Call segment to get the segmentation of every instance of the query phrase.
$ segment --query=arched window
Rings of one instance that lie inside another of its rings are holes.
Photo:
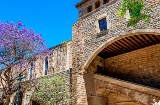
[[[45,73],[43,74],[47,75],[48,71],[48,66],[49,68],[48,61],[48,57],[46,57],[45,60]]]

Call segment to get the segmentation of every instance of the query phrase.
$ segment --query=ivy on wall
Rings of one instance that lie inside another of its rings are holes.
[[[123,17],[124,17],[124,14],[125,16],[127,10],[129,10],[130,14],[130,19],[128,21],[129,25],[136,27],[134,26],[136,26],[138,21],[142,20],[146,22],[144,23],[149,23],[150,21],[150,16],[145,12],[150,11],[152,10],[150,8],[145,6],[144,4],[145,0],[122,0],[122,4],[118,13],[118,16]]]

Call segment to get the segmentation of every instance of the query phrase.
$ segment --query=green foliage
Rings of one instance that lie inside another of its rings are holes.
[[[61,76],[51,76],[53,77],[45,78],[40,78],[36,87],[37,87],[35,91],[33,96],[33,100],[35,100],[42,104],[43,105],[67,105],[74,99],[71,93],[70,89],[70,85],[67,84],[67,80],[66,82],[65,79]]]
[[[129,25],[134,26],[136,26],[138,21],[141,20],[146,21],[144,22],[149,23],[150,21],[150,16],[146,14],[147,11],[151,11],[151,9],[144,6],[144,1],[146,0],[122,0],[122,4],[118,13],[118,16],[123,17],[124,17],[125,14],[127,10],[128,10],[132,11],[130,13],[130,17],[129,22],[128,20]]]

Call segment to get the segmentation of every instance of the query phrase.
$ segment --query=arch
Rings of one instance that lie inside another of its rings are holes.
[[[114,42],[126,37],[135,35],[136,34],[147,34],[160,35],[160,29],[138,29],[134,30],[130,32],[125,32],[122,34],[118,36],[113,37],[109,39],[98,47],[89,57],[86,61],[84,65],[84,69],[86,70],[87,69],[89,65],[98,54],[99,53],[106,47]]]

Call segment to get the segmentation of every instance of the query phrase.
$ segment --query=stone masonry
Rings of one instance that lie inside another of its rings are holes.
[[[145,24],[143,21],[139,21],[136,27],[129,26],[127,22],[130,16],[127,10],[125,17],[121,18],[117,16],[118,11],[121,4],[121,0],[110,0],[104,4],[104,0],[82,0],[81,2],[76,4],[79,13],[79,17],[77,22],[72,26],[72,41],[65,42],[49,49],[53,52],[40,57],[34,62],[33,61],[34,66],[31,78],[29,72],[31,64],[24,73],[27,77],[24,81],[29,81],[38,78],[42,76],[48,76],[59,73],[63,75],[72,86],[74,90],[73,92],[77,97],[75,105],[151,105],[153,99],[160,100],[160,52],[160,39],[156,39],[159,37],[154,37],[156,41],[156,44],[137,49],[121,54],[112,57],[104,58],[98,54],[102,52],[110,45],[119,40],[132,36],[149,35],[160,36],[160,3],[156,0],[146,0],[145,5],[147,6],[151,6],[152,12],[146,13],[151,16],[151,20],[149,24]],[[33,105],[31,102],[32,91],[22,90],[22,105]],[[107,30],[100,31],[99,26],[99,20],[104,19],[102,18],[106,18],[107,24]],[[47,75],[45,75],[45,61],[46,57],[48,60],[48,68]],[[11,69],[15,70],[14,74],[16,75],[17,73],[18,66],[14,66],[16,67]],[[14,101],[16,92],[11,97],[12,104]],[[96,8],[95,3],[100,2],[100,6]],[[92,7],[91,11],[88,10],[89,7]],[[149,43],[143,43],[141,46]],[[1,95],[3,93],[0,91]]]
[[[160,35],[160,14],[159,16],[160,10],[160,2],[152,0],[146,0],[145,5],[147,6],[151,6],[152,12],[147,13],[151,16],[151,21],[149,24],[145,24],[143,21],[139,21],[137,27],[128,26],[128,18],[129,13],[126,13],[125,18],[121,18],[117,16],[121,2],[121,0],[111,0],[107,3],[103,5],[103,0],[100,0],[100,7],[95,8],[95,4],[98,0],[83,0],[76,5],[79,12],[79,18],[77,22],[73,25],[72,30],[72,42],[73,46],[72,55],[72,60],[73,80],[77,89],[76,93],[78,94],[78,98],[77,103],[79,105],[134,105],[150,105],[152,99],[156,97],[156,95],[151,95],[151,100],[147,98],[148,99],[144,101],[134,102],[139,101],[129,95],[117,92],[113,92],[116,97],[118,93],[120,97],[121,96],[128,97],[132,98],[132,102],[127,104],[127,102],[111,104],[109,100],[113,100],[108,96],[99,96],[96,92],[96,83],[95,74],[97,69],[96,66],[100,64],[103,68],[107,68],[111,67],[110,62],[115,62],[118,64],[117,67],[113,67],[112,69],[109,69],[113,74],[119,72],[127,78],[129,75],[129,73],[134,74],[132,78],[136,78],[137,80],[139,77],[142,82],[144,77],[146,82],[152,80],[156,83],[152,83],[158,85],[159,81],[159,61],[160,63],[159,54],[159,45],[154,46],[146,48],[147,52],[145,51],[140,52],[142,49],[139,51],[134,51],[127,54],[116,56],[112,58],[103,59],[98,56],[98,53],[102,51],[108,45],[112,43],[117,40],[119,40],[124,37],[127,37],[132,35],[147,34]],[[106,18],[107,22],[107,30],[100,33],[98,21],[103,18]],[[142,86],[138,91],[135,97],[144,98],[140,95],[145,86]],[[87,8],[92,5],[92,11],[87,12]],[[104,82],[98,82],[100,86],[106,85]],[[101,62],[95,59],[101,59]],[[112,71],[113,68],[118,71]],[[137,90],[131,92],[137,92]],[[108,89],[108,91],[113,91]],[[155,89],[150,89],[153,91]],[[159,94],[158,97],[160,98]],[[149,50],[152,49],[154,50]],[[95,68],[94,66],[95,63]]]
[[[31,63],[28,62],[22,63],[22,66],[28,66],[23,74],[24,75],[26,75],[26,78],[22,80],[24,86],[30,84],[28,84],[30,80],[33,81],[31,80],[37,79],[43,76],[45,77],[52,76],[54,74],[62,75],[66,80],[69,84],[72,84],[72,64],[72,43],[73,42],[69,41],[68,42],[60,44],[54,47],[50,48],[51,54],[47,54],[43,56],[40,56],[37,60],[33,61],[33,65],[34,65],[32,69],[32,74],[29,73],[31,68]],[[32,105],[32,101],[31,99],[33,91],[31,91],[26,88],[23,88],[22,86],[21,92],[22,92],[21,96],[22,100],[22,105]],[[13,69],[12,67],[13,72],[13,76],[16,77],[20,69],[20,64],[17,64]],[[45,60],[46,56],[48,59],[48,68],[47,75],[45,75]],[[10,105],[12,105],[15,101],[16,92],[11,96],[11,100]],[[2,88],[2,84],[0,82],[0,88]],[[1,92],[0,96],[2,96],[2,89],[0,92]],[[0,104],[1,105],[1,102]]]

